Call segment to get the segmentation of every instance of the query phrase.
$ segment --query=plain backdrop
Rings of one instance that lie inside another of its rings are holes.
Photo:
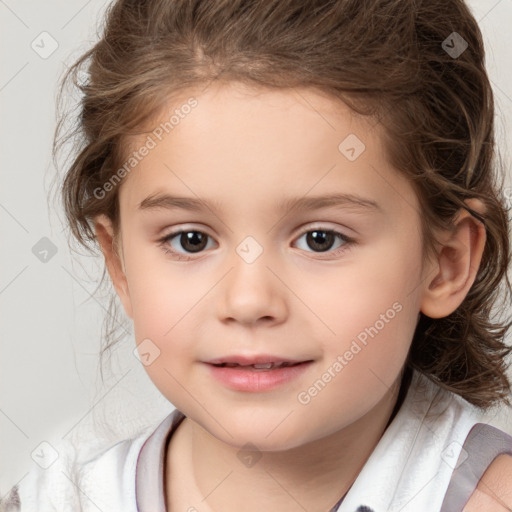
[[[51,159],[51,145],[55,124],[55,98],[58,79],[75,58],[95,42],[98,23],[107,4],[104,0],[52,0],[40,1],[0,0],[0,45],[2,56],[0,74],[1,185],[0,190],[1,247],[0,302],[1,311],[0,408],[0,496],[25,476],[34,463],[31,457],[35,450],[48,449],[42,442],[56,445],[61,439],[80,434],[86,441],[90,425],[96,425],[95,438],[100,443],[126,437],[164,418],[174,408],[152,385],[143,368],[132,352],[135,346],[133,335],[117,346],[112,356],[112,371],[106,374],[103,383],[99,377],[98,356],[103,318],[106,313],[106,300],[94,293],[102,273],[101,258],[71,255],[58,206],[47,199],[55,172]],[[469,3],[483,31],[487,50],[487,65],[495,93],[499,144],[509,172],[512,143],[512,80],[511,51],[512,0],[474,0]],[[489,412],[489,420],[512,433],[512,414],[508,409]],[[511,174],[508,175],[508,196],[512,202]]]

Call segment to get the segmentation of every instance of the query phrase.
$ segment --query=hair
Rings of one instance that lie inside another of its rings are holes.
[[[125,160],[128,135],[138,133],[176,95],[213,82],[238,82],[254,87],[277,89],[309,88],[348,105],[353,111],[381,125],[389,163],[410,180],[420,200],[424,255],[434,255],[437,230],[449,229],[459,209],[466,209],[486,227],[486,243],[475,281],[461,305],[448,317],[432,319],[421,313],[404,369],[416,369],[444,388],[455,393],[482,409],[509,400],[510,390],[506,360],[512,350],[504,340],[512,321],[497,316],[498,298],[509,304],[511,288],[506,272],[510,261],[509,222],[495,141],[493,92],[484,65],[484,49],[481,31],[469,8],[459,0],[119,0],[108,5],[100,40],[76,60],[63,77],[58,97],[61,102],[68,84],[80,91],[79,112],[72,130],[61,136],[66,116],[59,119],[54,140],[54,160],[66,142],[71,141],[72,162],[66,170],[61,189],[66,218],[73,238],[90,250],[98,249],[92,218],[103,213],[111,219],[116,234],[119,230],[118,186],[101,198],[93,192],[113,178]],[[106,316],[104,351],[115,343],[115,314]],[[470,197],[480,199],[486,207],[481,215],[463,202]],[[455,47],[455,40],[463,52],[455,55],[447,49]]]

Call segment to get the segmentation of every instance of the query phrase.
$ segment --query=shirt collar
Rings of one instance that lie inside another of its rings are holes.
[[[139,453],[136,466],[136,501],[138,512],[167,512],[165,501],[165,459],[168,440],[186,416],[180,411],[176,409],[160,423],[152,434],[145,441]],[[364,506],[359,506],[355,512],[374,512],[371,508]],[[332,508],[336,511],[343,501],[341,498],[340,501]]]
[[[165,458],[168,439],[186,416],[177,409],[170,413],[158,426],[154,432],[150,435],[144,443],[139,453],[136,468],[136,503],[139,512],[166,512],[164,488],[165,484],[164,478],[165,474]]]

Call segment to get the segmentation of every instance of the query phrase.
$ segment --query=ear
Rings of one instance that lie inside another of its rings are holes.
[[[94,218],[94,225],[96,236],[105,259],[106,266],[115,289],[123,305],[125,312],[132,319],[132,309],[128,285],[126,277],[121,246],[118,239],[114,238],[114,232],[111,220],[107,216],[102,214]]]
[[[431,318],[440,318],[445,317],[454,312],[462,303],[474,282],[482,257],[486,240],[485,226],[465,209],[460,209],[454,220],[452,229],[439,235],[440,247],[429,271],[430,278],[425,283],[420,309],[423,314]],[[485,205],[479,199],[470,199],[465,201],[468,207],[480,214],[485,214]]]

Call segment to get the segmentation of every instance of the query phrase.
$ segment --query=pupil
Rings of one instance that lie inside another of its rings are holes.
[[[333,243],[334,237],[333,233],[325,231],[312,231],[307,234],[307,242],[312,249],[317,249],[321,252],[328,250]]]
[[[311,248],[320,252],[325,252],[331,247],[334,240],[334,236],[333,233],[325,231],[312,231],[307,234],[307,242]],[[183,248],[189,252],[198,252],[204,249],[206,245],[207,238],[203,233],[193,231],[191,232],[183,232],[180,237],[180,242]]]
[[[189,252],[198,252],[202,250],[206,246],[206,242],[207,238],[204,234],[197,232],[183,232],[180,238],[180,242],[183,248]]]

